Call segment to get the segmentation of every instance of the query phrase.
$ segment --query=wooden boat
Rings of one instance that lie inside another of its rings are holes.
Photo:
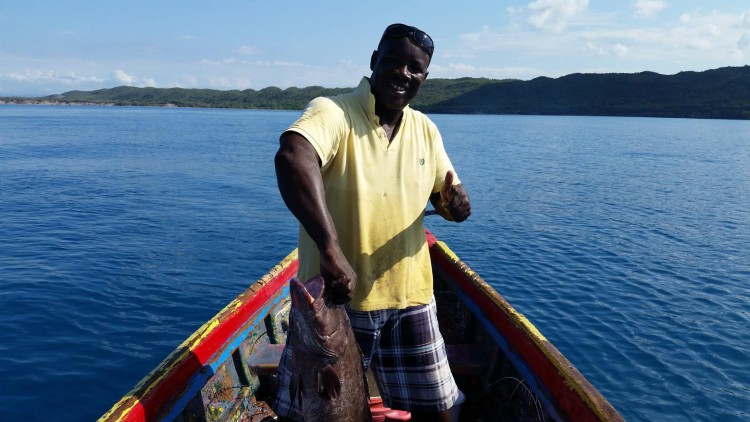
[[[446,341],[451,368],[466,399],[460,407],[460,421],[548,421],[619,421],[624,420],[611,405],[535,327],[497,292],[464,263],[446,245],[427,232],[433,266],[435,293],[442,333]],[[102,417],[99,421],[251,421],[272,420],[273,414],[264,401],[273,385],[276,365],[285,340],[289,307],[288,282],[298,269],[296,250],[266,275],[252,285],[186,340]]]

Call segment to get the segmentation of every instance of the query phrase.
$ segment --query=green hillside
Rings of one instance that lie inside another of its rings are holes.
[[[635,74],[574,74],[555,79],[541,77],[526,82],[518,81],[486,84],[471,92],[440,102],[423,105],[423,110],[428,112],[451,113],[566,115],[595,115],[712,118],[750,119],[750,66],[745,66],[697,72],[683,72],[670,76],[647,72]]]
[[[700,72],[682,72],[675,75],[663,75],[651,72],[631,74],[573,74],[554,79],[541,77],[529,81],[511,80],[495,80],[483,78],[428,79],[412,105],[416,109],[431,113],[484,114],[645,116],[659,117],[750,119],[750,66],[722,68]],[[260,90],[235,90],[227,91],[204,89],[122,87],[89,91],[72,91],[50,97],[30,99],[0,99],[9,102],[21,102],[72,103],[156,106],[203,107],[300,110],[313,98],[320,96],[331,96],[353,89],[313,87],[283,89],[271,87]]]

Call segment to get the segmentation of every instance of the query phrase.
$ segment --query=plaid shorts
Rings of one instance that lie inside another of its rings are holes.
[[[449,368],[444,342],[439,330],[434,298],[429,305],[421,305],[400,310],[392,309],[364,312],[347,309],[356,338],[363,353],[365,366],[372,368],[384,406],[414,412],[435,412],[450,409],[458,397],[458,389]],[[278,369],[278,387],[271,406],[279,416],[295,420],[302,420],[301,416],[289,400],[289,382],[291,375],[291,354],[285,347]]]

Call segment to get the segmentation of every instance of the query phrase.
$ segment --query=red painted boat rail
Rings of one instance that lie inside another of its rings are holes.
[[[493,288],[475,273],[444,244],[427,231],[427,238],[433,263],[451,278],[478,313],[477,317],[491,324],[518,359],[542,390],[536,393],[549,397],[548,402],[555,408],[551,411],[563,420],[578,421],[620,421],[624,420],[611,405],[589,382],[524,316],[519,313]],[[109,410],[99,421],[152,421],[180,413],[189,394],[189,383],[196,383],[196,376],[206,371],[210,376],[211,366],[221,359],[254,315],[272,300],[298,270],[297,251],[295,250],[265,276],[257,281],[193,334],[174,351],[153,371]]]
[[[258,310],[287,283],[289,279],[297,273],[298,266],[296,249],[266,275],[257,281],[193,334],[174,351],[153,371],[143,378],[139,384],[110,409],[99,421],[150,421],[157,420],[168,414],[192,377],[203,370],[213,356],[221,351],[223,347]]]
[[[565,420],[585,422],[590,421],[625,421],[622,417],[606,399],[590,383],[523,315],[519,313],[492,287],[455,255],[445,243],[439,241],[428,230],[427,237],[433,265],[437,265],[451,277],[479,310],[484,318],[489,321],[505,340],[528,368],[528,373],[535,377],[552,397],[555,412]]]

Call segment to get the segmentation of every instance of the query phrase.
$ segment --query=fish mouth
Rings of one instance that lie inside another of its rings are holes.
[[[306,287],[300,280],[294,277],[290,281],[290,288],[291,296],[293,304],[299,306],[305,303],[308,307],[313,305],[315,299],[310,293]]]
[[[325,286],[324,279],[319,275],[318,275],[303,283],[294,276],[290,281],[290,290],[293,303],[297,303],[299,305],[305,304],[308,306],[313,306],[314,302],[322,297]]]

